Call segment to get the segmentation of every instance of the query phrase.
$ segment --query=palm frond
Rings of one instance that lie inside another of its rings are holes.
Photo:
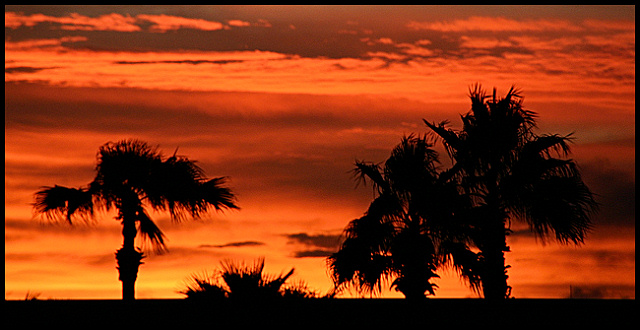
[[[179,222],[185,219],[187,214],[195,219],[197,219],[212,208],[218,211],[229,209],[239,209],[236,203],[236,198],[230,188],[223,186],[227,178],[215,178],[207,181],[195,182],[191,189],[181,190],[175,190],[171,193],[167,193],[163,198],[171,214],[173,220]]]
[[[558,157],[565,157],[571,153],[570,144],[573,140],[572,133],[565,136],[563,136],[556,134],[547,134],[535,137],[524,144],[520,153],[522,155],[539,155],[549,157],[553,156],[551,155],[552,150]]]
[[[469,87],[469,97],[471,100],[471,109],[465,117],[469,122],[467,123],[469,124],[477,122],[482,123],[488,122],[490,114],[489,108],[485,100],[489,97],[484,90],[480,84],[474,84],[473,90]],[[495,89],[494,91],[494,101],[495,99]],[[465,122],[465,131],[467,126]]]
[[[267,298],[280,297],[282,287],[288,279],[295,273],[293,268],[285,274],[281,274],[276,276],[271,276],[267,274],[263,274],[264,266],[264,258],[259,258],[252,266],[248,266],[243,263],[237,263],[227,260],[222,263],[221,277],[228,288],[229,293],[229,297],[246,299]]]
[[[575,244],[581,244],[592,226],[590,218],[592,213],[599,209],[593,194],[579,177],[573,176],[554,176],[540,180],[525,198],[521,199],[521,204],[519,208],[514,207],[514,211],[527,222],[532,230],[544,242],[553,233],[557,241],[565,244],[571,242]]]
[[[555,134],[539,136],[526,143],[518,154],[518,160],[513,163],[510,176],[505,178],[501,183],[500,187],[505,204],[517,217],[527,222],[534,233],[544,242],[553,235],[560,242],[565,244],[571,242],[578,244],[582,243],[591,226],[591,214],[597,210],[598,206],[593,194],[581,179],[577,165],[573,160],[553,158],[551,152],[555,151],[558,156],[566,156],[569,152],[570,135],[564,136]]]
[[[237,207],[234,196],[230,189],[222,186],[224,178],[207,179],[202,169],[195,162],[185,157],[174,155],[166,159],[155,149],[142,142],[133,140],[107,144],[100,149],[98,165],[98,174],[92,185],[99,192],[108,208],[115,204],[121,198],[120,194],[125,190],[134,191],[149,205],[156,210],[164,211],[168,209],[174,221],[181,221],[188,215],[197,218],[212,207],[218,210]]]
[[[195,203],[198,195],[200,182],[203,180],[203,171],[198,167],[196,163],[181,157],[173,156],[165,160],[158,162],[155,166],[148,168],[149,174],[149,182],[141,191],[144,197],[153,208],[157,210],[166,210],[168,207],[172,212],[171,203],[176,204],[189,210],[191,203]]]
[[[108,208],[114,204],[123,190],[133,190],[149,203],[155,210],[169,210],[174,220],[182,220],[187,213],[195,218],[199,217],[211,207],[217,210],[238,208],[233,194],[230,189],[222,186],[226,178],[216,178],[209,180],[205,177],[203,171],[196,162],[184,157],[175,155],[163,160],[162,154],[145,143],[137,140],[127,140],[115,143],[108,143],[101,147],[98,154],[97,176],[91,186],[99,192]]]
[[[165,252],[166,248],[164,241],[165,237],[163,233],[160,229],[150,218],[144,209],[141,206],[137,213],[138,231],[144,240],[149,241],[157,253],[161,253]]]
[[[227,289],[219,283],[216,276],[205,273],[201,274],[194,274],[189,277],[186,283],[186,289],[178,291],[178,293],[185,295],[187,299],[195,300],[216,301],[221,300],[227,297],[228,293]]]
[[[398,192],[403,191],[414,191],[419,190],[421,186],[431,185],[437,179],[436,167],[439,162],[438,153],[433,149],[431,144],[426,141],[426,137],[405,136],[402,140],[400,144],[395,147],[384,165],[384,178],[387,182],[390,189]]]
[[[390,192],[387,192],[380,195],[373,200],[366,211],[363,218],[354,220],[354,225],[358,224],[359,227],[366,228],[369,226],[373,226],[372,230],[382,231],[382,234],[389,234],[382,229],[391,229],[395,221],[402,218],[405,210],[405,204],[399,199],[397,195]],[[361,225],[366,221],[367,225]],[[379,226],[390,226],[388,228]]]
[[[208,180],[201,184],[202,194],[204,202],[208,205],[212,206],[219,211],[225,209],[239,209],[236,203],[236,197],[230,188],[223,186],[227,183],[228,177],[219,177]]]
[[[461,149],[461,142],[460,135],[456,132],[446,127],[449,122],[447,121],[443,121],[437,124],[436,123],[432,123],[424,119],[423,118],[423,122],[440,138],[441,138],[449,157],[454,160],[456,153]]]
[[[374,189],[382,190],[386,188],[386,183],[383,177],[380,169],[380,165],[368,162],[360,161],[356,161],[355,166],[356,166],[352,171],[357,184],[362,184],[366,186],[367,180],[370,180],[373,184]]]
[[[141,141],[135,140],[125,140],[116,143],[110,142],[100,147],[98,152],[96,170],[97,174],[94,180],[95,187],[101,191],[101,195],[109,196],[112,195],[116,197],[123,187],[140,193],[148,188],[149,184],[153,183],[151,176],[154,169],[161,165],[161,155],[156,149]]]
[[[384,253],[388,248],[389,243],[394,237],[396,232],[396,228],[394,223],[396,219],[393,215],[383,215],[384,211],[380,214],[366,214],[360,218],[351,221],[345,230],[345,237],[348,239],[358,238],[358,242],[365,247],[371,253]]]
[[[471,289],[476,293],[481,293],[481,277],[479,255],[471,250],[468,245],[460,242],[450,241],[446,241],[439,246],[443,251],[437,254],[442,257],[441,263],[454,269],[462,278]]]
[[[377,294],[381,292],[382,284],[393,272],[391,257],[387,254],[392,238],[395,234],[395,228],[391,222],[387,221],[385,217],[379,218],[368,214],[360,218],[351,221],[345,230],[345,237],[338,252],[331,255],[327,260],[331,276],[337,288],[348,287],[353,287],[359,292],[364,293]]]
[[[78,188],[70,188],[56,185],[53,187],[44,187],[35,194],[35,202],[33,206],[36,213],[45,215],[49,220],[54,221],[64,219],[70,224],[72,224],[72,218],[75,214],[87,222],[93,215],[93,195],[88,189]]]
[[[346,240],[340,250],[332,255],[327,260],[328,265],[331,276],[337,289],[346,288],[353,288],[360,293],[365,293],[376,295],[381,293],[383,284],[391,277],[394,272],[392,265],[392,257],[387,255],[373,254],[361,245],[357,239]]]

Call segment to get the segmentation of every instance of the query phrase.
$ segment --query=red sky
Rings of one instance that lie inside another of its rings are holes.
[[[524,106],[539,113],[539,133],[574,134],[573,156],[602,206],[594,220],[595,228],[582,247],[537,242],[525,228],[515,223],[508,258],[512,296],[524,298],[564,298],[571,290],[587,297],[635,297],[635,6],[491,7],[399,6],[5,6],[5,299],[23,299],[28,292],[40,294],[40,298],[120,298],[120,290],[113,252],[122,244],[119,225],[111,213],[102,215],[95,224],[73,226],[45,224],[32,214],[33,195],[42,185],[84,186],[93,179],[97,148],[106,142],[132,138],[144,140],[169,154],[179,147],[179,153],[197,161],[209,177],[228,176],[242,210],[211,215],[206,221],[172,224],[166,213],[151,214],[168,238],[168,255],[149,255],[140,270],[136,286],[138,298],[177,298],[190,274],[214,271],[222,260],[251,261],[265,256],[267,273],[279,273],[295,267],[294,279],[324,292],[331,287],[324,257],[337,248],[337,238],[349,221],[363,214],[372,196],[370,188],[356,187],[349,173],[356,159],[382,162],[404,134],[427,132],[422,120],[449,120],[459,128],[459,115],[469,110],[468,87],[478,82],[503,94],[514,84],[523,90]],[[442,270],[436,297],[475,297],[453,273]],[[399,296],[386,289],[385,297]]]

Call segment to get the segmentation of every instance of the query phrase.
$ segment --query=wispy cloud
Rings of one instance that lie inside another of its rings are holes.
[[[16,29],[22,27],[33,27],[37,25],[46,23],[53,24],[52,28],[57,29],[73,31],[106,31],[129,32],[138,32],[143,30],[142,26],[149,25],[148,31],[152,32],[161,33],[182,29],[192,29],[204,31],[213,31],[235,27],[246,27],[250,26],[271,27],[267,20],[260,20],[253,24],[249,22],[235,19],[233,20],[228,20],[226,24],[219,22],[195,18],[188,18],[179,16],[160,14],[162,15],[154,15],[142,14],[135,16],[125,15],[114,13],[91,17],[75,13],[60,17],[41,14],[24,15],[20,13],[12,12],[5,12],[5,27],[11,29]]]
[[[13,12],[5,12],[5,28],[15,29],[22,26],[31,27],[44,23],[55,23],[59,29],[66,30],[95,31],[110,31],[129,32],[140,31],[141,29],[136,23],[137,19],[133,17],[119,14],[107,14],[96,17],[90,17],[74,13],[68,16],[58,17],[41,14],[25,15]]]
[[[582,30],[583,28],[575,24],[565,20],[538,19],[534,20],[517,20],[501,17],[490,17],[475,16],[465,19],[456,19],[447,21],[425,22],[412,21],[407,24],[409,28],[417,30],[429,30],[447,32],[482,31],[496,32],[513,31],[517,32],[532,31],[569,31],[573,32]]]
[[[5,69],[5,73],[9,74],[20,73],[35,73],[44,70],[51,69],[55,69],[59,67],[33,67],[21,66],[17,66],[15,67],[6,67]]]
[[[293,255],[296,258],[325,258],[331,256],[335,251],[321,249],[317,249],[315,250],[311,250],[295,251]]]
[[[325,248],[336,248],[340,243],[340,235],[331,235],[321,234],[311,235],[307,233],[296,233],[294,234],[290,234],[284,235],[289,239],[291,243],[298,243],[310,246]]]
[[[207,31],[212,31],[224,29],[225,25],[219,22],[214,22],[201,19],[186,18],[182,17],[167,15],[139,15],[135,18],[153,23],[150,29],[153,32],[164,32],[186,28]]]
[[[265,243],[256,241],[244,241],[242,242],[233,242],[222,244],[217,245],[209,244],[202,244],[197,247],[199,248],[222,248],[237,247],[254,246],[258,246],[265,245]]]
[[[242,27],[251,26],[251,23],[249,22],[244,21],[240,20],[230,20],[226,23],[230,26]]]
[[[5,41],[5,51],[28,51],[38,49],[59,50],[63,50],[63,44],[68,43],[72,43],[86,41],[89,39],[87,37],[79,36],[67,36],[59,38],[37,39],[32,39],[20,41]]]
[[[569,298],[578,299],[635,299],[635,286],[631,285],[599,284],[587,285],[579,285],[570,285],[570,291]]]
[[[164,60],[160,61],[117,61],[113,63],[116,64],[132,65],[141,64],[189,64],[193,65],[206,64],[217,64],[222,65],[232,63],[241,63],[245,60]]]
[[[336,252],[341,240],[341,235],[333,235],[321,234],[311,235],[307,233],[296,233],[294,234],[289,234],[285,235],[289,241],[289,244],[300,244],[305,246],[305,248],[294,251],[294,258],[316,258],[327,257]]]

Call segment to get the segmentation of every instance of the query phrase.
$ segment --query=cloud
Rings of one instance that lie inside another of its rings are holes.
[[[465,19],[457,19],[448,21],[426,22],[422,22],[412,21],[407,24],[408,28],[416,30],[429,30],[445,32],[485,31],[494,32],[502,32],[509,31],[513,32],[536,31],[569,31],[574,32],[583,30],[583,28],[570,22],[563,20],[542,19],[530,20],[517,20],[501,17],[490,17],[475,16]]]
[[[24,14],[13,12],[5,12],[5,28],[13,29],[17,29],[21,27],[33,27],[40,24],[49,23],[62,30],[77,31],[105,31],[128,32],[138,32],[142,31],[141,26],[149,25],[149,32],[163,33],[181,29],[192,29],[204,31],[213,31],[225,29],[232,27],[243,27],[252,26],[271,27],[270,23],[264,20],[260,20],[254,24],[240,20],[228,20],[226,24],[209,20],[161,14],[162,15],[155,15],[141,14],[134,17],[115,13],[101,15],[96,17],[87,16],[76,13],[72,13],[65,16],[50,16],[42,14],[22,15]]]
[[[134,25],[136,19],[129,16],[125,16],[117,14],[107,14],[95,18],[83,16],[78,14],[73,13],[67,18],[63,17],[53,21],[62,24],[61,29],[66,30],[77,30],[100,31],[108,31],[131,32],[138,31],[141,29],[136,25]]]
[[[341,241],[341,235],[330,235],[322,234],[312,235],[305,233],[296,233],[294,234],[288,234],[284,235],[289,240],[289,244],[300,244],[305,246],[306,248],[302,250],[296,250],[293,255],[296,258],[314,258],[327,257],[336,252]]]
[[[270,28],[268,27],[272,27],[272,25],[268,20],[262,19],[258,19],[257,22],[252,24],[254,26],[265,27]],[[288,27],[295,30],[295,26],[291,25]]]
[[[369,38],[363,38],[359,40],[376,50],[367,51],[366,56],[374,58],[383,58],[388,63],[405,63],[416,58],[425,57],[433,57],[437,53],[433,50],[426,47],[431,44],[431,40],[422,39],[418,40],[413,43],[405,42],[395,42],[390,38],[381,38],[372,40]],[[375,47],[380,45],[386,46],[390,47]]]
[[[30,27],[43,23],[53,23],[59,25],[59,29],[66,30],[93,31],[111,31],[128,32],[141,31],[140,27],[136,25],[136,18],[115,13],[102,15],[97,17],[90,17],[71,12],[70,16],[57,17],[40,14],[35,14],[26,16],[18,13],[10,12],[5,12],[5,28],[16,29],[23,26]]]
[[[198,248],[220,248],[237,247],[254,246],[258,246],[265,245],[265,243],[256,241],[243,241],[241,242],[232,242],[219,245],[205,244],[199,245]]]
[[[596,199],[600,204],[600,212],[594,216],[596,226],[614,226],[635,227],[635,208],[636,204],[635,193],[635,174],[627,172],[616,166],[609,160],[605,158],[598,158],[588,161],[580,162],[580,166],[583,178],[587,183],[592,191],[596,194]]]
[[[5,41],[5,51],[17,51],[22,50],[24,51],[36,49],[61,50],[63,49],[63,43],[73,43],[87,41],[88,38],[81,36],[70,36],[66,37],[59,38],[41,39],[32,39],[21,41]]]
[[[113,64],[127,65],[148,64],[189,64],[193,65],[206,64],[216,64],[221,65],[233,63],[241,63],[245,60],[165,60],[163,61],[117,61]]]
[[[239,20],[231,20],[227,21],[227,24],[231,26],[242,27],[249,26],[252,24],[250,23],[245,21]]]
[[[589,28],[596,30],[611,30],[635,32],[635,26],[636,28],[635,22],[628,20],[611,20],[591,19],[583,21],[583,25]]]
[[[202,19],[185,18],[183,17],[167,15],[143,15],[145,14],[136,16],[135,18],[153,23],[150,29],[153,32],[164,32],[186,28],[207,31],[213,31],[222,29],[226,26],[219,22],[215,22]]]
[[[425,103],[402,99],[389,99],[361,96],[362,97],[298,94],[227,92],[158,91],[128,88],[88,88],[58,87],[34,84],[24,84],[7,82],[5,86],[5,110],[6,128],[22,125],[55,129],[86,129],[96,132],[143,132],[160,128],[173,134],[192,134],[185,129],[195,128],[204,133],[207,127],[216,127],[217,131],[225,134],[235,131],[242,137],[241,133],[266,134],[283,129],[298,133],[298,138],[313,133],[300,128],[315,128],[323,132],[335,132],[331,139],[341,139],[345,134],[356,137],[370,134],[402,136],[402,132],[384,131],[388,127],[400,127],[402,122],[420,123],[425,107]],[[436,117],[444,116],[446,110],[439,106]],[[366,109],[366,116],[361,113],[362,109]]]
[[[605,284],[599,285],[595,284],[593,285],[570,285],[570,298],[577,299],[635,299],[635,285],[625,285]]]
[[[188,111],[182,113],[165,110],[157,109],[139,104],[134,108],[112,107],[107,104],[86,100],[79,100],[74,106],[63,99],[57,101],[42,99],[32,99],[26,103],[30,105],[16,103],[17,99],[12,98],[6,102],[6,128],[27,124],[31,126],[38,126],[54,128],[62,130],[86,130],[116,133],[121,132],[141,132],[151,129],[157,129],[164,126],[168,122],[172,122],[181,129],[200,122],[202,126],[211,121],[206,115]],[[126,121],[121,120],[128,117]]]
[[[7,67],[5,68],[5,72],[6,74],[19,73],[35,73],[44,70],[51,69],[55,69],[59,67],[32,67],[22,66],[18,66],[16,67]]]
[[[294,258],[325,258],[330,256],[336,251],[317,249],[319,250],[313,250],[295,251],[293,255]]]
[[[465,48],[472,48],[483,49],[503,47],[514,47],[514,42],[508,40],[500,39],[495,37],[491,38],[483,37],[474,37],[474,38],[467,36],[461,36],[460,39],[461,42],[460,47]]]
[[[5,28],[15,29],[24,26],[31,27],[39,23],[47,20],[47,16],[40,14],[36,14],[29,16],[24,16],[14,12],[5,12]]]
[[[5,259],[14,262],[36,262],[45,263],[51,260],[58,260],[56,262],[80,265],[102,266],[115,264],[115,258],[113,253],[95,254],[87,254],[83,255],[61,252],[44,252],[41,251],[37,252],[11,253],[5,254]],[[72,271],[69,267],[68,269],[60,270],[61,272],[68,271]]]
[[[591,249],[588,249],[586,254],[591,257],[595,264],[597,268],[604,268],[617,269],[631,265],[635,265],[635,251],[626,251],[618,249],[606,248],[595,248]]]
[[[290,243],[297,243],[305,245],[326,248],[335,248],[339,246],[341,237],[340,235],[326,235],[324,234],[310,235],[306,233],[297,233],[293,234],[286,234],[285,236],[289,239]]]
[[[57,70],[9,71],[6,81],[46,81],[55,85],[77,86],[128,87],[155,89],[250,91],[288,93],[343,94],[372,94],[419,98],[430,97],[450,97],[454,90],[465,90],[468,85],[481,79],[491,79],[507,84],[517,83],[528,90],[539,89],[553,90],[545,97],[553,97],[566,91],[580,89],[580,93],[589,94],[601,90],[600,86],[615,83],[630,91],[634,85],[635,38],[633,32],[612,29],[597,31],[593,29],[565,34],[548,31],[544,33],[509,31],[499,34],[453,32],[444,34],[426,30],[410,31],[405,35],[391,34],[378,34],[362,41],[356,36],[335,33],[328,44],[321,42],[328,32],[317,31],[306,37],[298,32],[278,29],[263,37],[259,30],[251,28],[216,33],[216,43],[210,43],[210,31],[178,28],[171,37],[144,29],[125,38],[118,32],[90,33],[65,39],[24,39],[31,31],[10,32],[5,44],[6,67],[53,68]],[[242,51],[242,49],[259,49],[268,51]],[[154,26],[153,22],[148,22],[145,28]],[[506,71],[499,68],[514,68]]]

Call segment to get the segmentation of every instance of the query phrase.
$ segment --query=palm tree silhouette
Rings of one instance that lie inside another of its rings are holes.
[[[474,220],[469,234],[475,246],[480,250],[477,269],[485,299],[499,300],[510,296],[510,290],[504,253],[510,250],[506,242],[512,220],[525,221],[536,235],[544,241],[554,234],[558,242],[581,244],[591,227],[590,215],[598,208],[594,196],[582,180],[576,163],[570,159],[564,159],[570,152],[571,135],[538,135],[534,133],[536,113],[522,108],[523,99],[513,86],[503,99],[497,98],[495,87],[491,98],[477,83],[470,91],[471,111],[462,116],[463,128],[459,131],[447,128],[448,122],[434,123],[424,120],[425,124],[441,138],[454,165],[448,172],[452,180],[458,182],[467,193],[474,196]]]
[[[456,183],[444,181],[447,175],[437,171],[438,155],[426,138],[410,136],[403,138],[400,144],[394,148],[390,157],[383,165],[361,162],[356,163],[355,175],[363,182],[372,181],[376,195],[363,217],[351,221],[345,230],[345,239],[339,250],[327,259],[336,288],[353,285],[362,292],[380,293],[382,282],[394,278],[390,286],[410,300],[421,299],[427,294],[434,295],[436,286],[430,279],[440,277],[434,272],[439,267],[451,262],[472,287],[477,287],[479,281],[472,271],[475,254],[468,249],[467,219],[470,197],[460,193]]]
[[[279,298],[296,299],[303,299],[318,298],[317,293],[311,290],[303,283],[285,285],[286,281],[295,273],[293,267],[289,272],[275,276],[263,273],[265,264],[263,258],[259,258],[252,266],[227,260],[221,263],[221,270],[213,275],[192,275],[187,283],[186,290],[178,291],[189,299],[211,301],[217,301],[226,298],[242,301],[271,300]],[[331,292],[324,296],[324,298],[332,298]]]
[[[225,177],[207,179],[199,166],[185,157],[174,155],[165,159],[160,152],[143,142],[136,140],[126,140],[115,143],[110,142],[100,147],[97,155],[96,178],[85,188],[71,188],[59,186],[45,187],[35,194],[34,210],[52,220],[64,219],[72,225],[74,216],[86,220],[94,216],[94,210],[110,210],[114,208],[118,211],[116,219],[122,222],[123,246],[116,253],[117,267],[122,285],[122,300],[135,300],[135,283],[139,267],[144,256],[141,250],[135,247],[135,239],[138,233],[160,252],[165,249],[164,234],[150,218],[144,207],[148,206],[159,211],[169,211],[173,221],[183,221],[187,214],[197,219],[208,210],[237,209],[234,195],[229,188],[224,187]]]

